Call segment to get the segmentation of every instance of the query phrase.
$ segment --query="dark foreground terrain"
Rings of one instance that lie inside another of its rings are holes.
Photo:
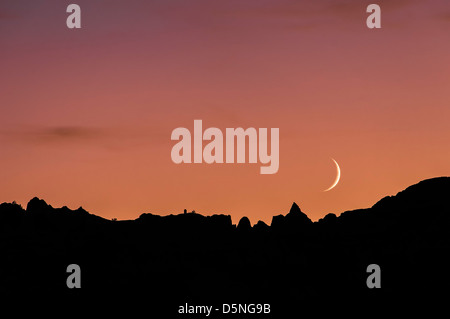
[[[74,302],[74,307],[81,309],[89,303],[103,305],[110,309],[118,305],[144,306],[147,318],[167,318],[176,316],[181,305],[214,305],[218,307],[225,303],[271,303],[271,316],[278,318],[301,318],[302,309],[312,305],[321,305],[315,310],[320,311],[337,304],[344,309],[364,305],[370,309],[388,309],[388,304],[407,305],[414,308],[417,302],[433,308],[448,297],[450,225],[450,177],[442,177],[423,181],[391,197],[384,198],[370,208],[345,212],[338,216],[331,214],[317,222],[312,222],[295,203],[287,214],[274,217],[270,226],[260,222],[252,227],[248,219],[244,217],[237,226],[232,224],[231,217],[224,215],[204,216],[194,213],[188,213],[163,217],[144,213],[136,220],[112,221],[90,214],[82,209],[54,208],[38,198],[32,199],[25,209],[14,203],[0,204],[0,290],[4,296],[55,302],[55,298]],[[69,289],[66,284],[67,268],[72,263],[81,267],[81,289]],[[368,289],[366,282],[368,275],[366,267],[375,263],[381,267],[381,288]],[[179,315],[185,318],[205,318],[205,315]],[[209,317],[232,318],[236,315],[217,315]]]

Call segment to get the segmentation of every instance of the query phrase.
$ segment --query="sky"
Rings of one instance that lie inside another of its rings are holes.
[[[450,174],[450,2],[446,0],[334,0],[236,0],[218,1],[196,0],[97,0],[49,1],[1,0],[0,10],[0,202],[17,202],[24,205],[36,195],[55,207],[83,208],[105,218],[134,219],[143,213],[166,215],[194,210],[204,215],[229,214],[236,224],[242,216],[248,216],[252,223],[262,220],[269,224],[274,215],[287,213],[294,200],[313,221],[327,214],[371,206],[384,196],[392,195],[421,180]],[[192,131],[195,119],[202,119],[204,128],[279,128],[279,171],[272,175],[260,175],[260,164],[174,164],[171,159],[171,131],[183,126]],[[66,8],[71,2],[81,6],[81,29],[68,29]],[[368,29],[366,8],[371,2],[381,6],[381,29]],[[336,187],[325,193],[336,177],[334,158],[341,167],[341,179]]]

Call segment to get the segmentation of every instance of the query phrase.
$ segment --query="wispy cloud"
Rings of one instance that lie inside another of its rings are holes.
[[[35,147],[56,148],[67,147],[86,147],[86,146],[112,149],[116,143],[111,131],[103,128],[79,126],[55,126],[53,127],[20,127],[4,130],[0,130],[0,139],[3,145],[13,145],[26,147],[30,146]]]
[[[16,141],[37,143],[54,142],[63,142],[86,141],[105,137],[107,135],[105,131],[101,129],[91,127],[75,126],[59,126],[55,127],[26,128],[5,130],[1,131],[0,134],[4,139],[12,139]]]
[[[105,148],[111,150],[120,150],[138,147],[148,147],[149,144],[152,145],[164,143],[170,138],[170,133],[160,128],[152,127],[153,128],[109,127],[77,126],[50,126],[48,127],[34,127],[20,128],[5,130],[0,130],[0,140],[4,143],[18,143],[39,146],[55,146],[59,147],[64,146],[89,145],[96,147]]]
[[[90,140],[101,137],[105,137],[105,131],[97,128],[74,126],[63,126],[59,127],[47,128],[37,130],[31,133],[36,137],[40,139],[52,141],[63,140],[65,141],[70,140]]]

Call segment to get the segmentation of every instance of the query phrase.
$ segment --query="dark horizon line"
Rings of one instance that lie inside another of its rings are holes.
[[[353,209],[342,212],[338,215],[334,213],[328,213],[321,218],[313,222],[300,208],[295,201],[293,203],[288,213],[284,215],[283,214],[273,215],[270,225],[260,219],[252,225],[249,218],[246,216],[241,217],[241,218],[237,224],[231,223],[235,227],[242,223],[244,223],[252,228],[256,226],[267,227],[272,227],[275,221],[291,216],[296,219],[296,217],[300,216],[312,224],[319,224],[328,219],[336,219],[349,214],[366,211],[372,209],[409,190],[427,184],[431,184],[440,180],[450,179],[450,176],[442,176],[426,179],[421,181],[408,187],[394,195],[389,195],[382,198],[370,207]],[[95,217],[100,218],[106,221],[117,222],[129,222],[136,221],[149,216],[156,218],[167,219],[183,216],[200,216],[204,218],[210,218],[216,216],[221,216],[228,218],[232,221],[232,218],[230,214],[219,214],[205,215],[198,213],[194,210],[188,212],[185,208],[184,213],[162,215],[150,213],[142,213],[135,219],[128,219],[118,220],[115,218],[108,219],[101,216],[90,213],[80,206],[77,210],[73,210],[65,206],[59,208],[55,208],[44,200],[34,196],[27,204],[25,210],[22,205],[17,203],[14,201],[10,203],[6,202],[1,203],[0,206],[7,205],[18,205],[24,212],[30,211],[30,203],[39,202],[41,207],[44,205],[51,209],[63,210],[67,210],[71,212],[83,212]]]

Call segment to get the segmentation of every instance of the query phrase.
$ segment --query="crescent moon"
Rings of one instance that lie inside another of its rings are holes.
[[[336,178],[334,182],[328,189],[324,190],[324,192],[326,192],[334,188],[338,183],[340,179],[341,173],[340,168],[337,162],[332,158],[332,159],[334,162],[336,166],[337,170],[337,174]]]

